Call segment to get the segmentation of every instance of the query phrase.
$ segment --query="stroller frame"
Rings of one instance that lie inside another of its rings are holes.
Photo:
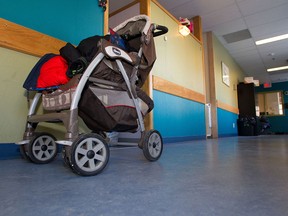
[[[36,114],[38,105],[41,100],[42,92],[37,92],[34,97],[28,112],[26,126],[22,141],[18,142],[22,156],[26,159],[39,164],[51,162],[56,156],[58,149],[57,144],[63,145],[62,152],[62,157],[66,165],[72,169],[76,174],[87,176],[95,175],[101,172],[106,166],[108,162],[110,154],[107,142],[101,134],[93,133],[83,134],[79,135],[78,118],[78,106],[82,93],[87,82],[97,83],[97,79],[93,79],[90,77],[94,70],[104,58],[113,59],[116,63],[119,70],[125,82],[128,94],[132,100],[136,110],[137,115],[138,131],[141,130],[141,137],[138,143],[138,147],[143,149],[143,153],[147,160],[151,161],[155,161],[159,159],[162,153],[163,147],[163,143],[162,138],[159,132],[155,130],[145,131],[144,121],[136,92],[136,84],[138,77],[138,70],[141,63],[141,59],[143,51],[141,45],[138,51],[136,59],[133,60],[128,53],[113,44],[105,45],[105,41],[101,41],[101,48],[84,72],[78,84],[71,102],[70,110],[62,110],[58,112],[54,112],[42,114]],[[132,21],[137,21],[138,19],[145,20],[146,24],[141,33],[141,40],[145,40],[150,30],[154,37],[164,34],[169,30],[166,27],[150,23],[150,17],[143,15],[139,15],[126,21],[114,29],[116,31]],[[45,132],[39,133],[35,132],[37,125],[41,122],[63,122],[66,131],[64,140],[56,140],[54,136]],[[133,65],[133,69],[132,74],[129,78],[123,65],[122,61]]]

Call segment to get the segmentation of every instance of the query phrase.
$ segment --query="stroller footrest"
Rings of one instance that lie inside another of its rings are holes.
[[[14,144],[19,145],[24,145],[29,143],[31,141],[29,140],[22,140]]]
[[[65,123],[69,116],[65,113],[61,112],[63,113],[49,113],[40,115],[36,115],[28,116],[28,122],[36,123],[43,122],[58,122],[60,121]]]
[[[57,140],[56,143],[62,145],[70,146],[74,143],[72,141],[62,140]]]

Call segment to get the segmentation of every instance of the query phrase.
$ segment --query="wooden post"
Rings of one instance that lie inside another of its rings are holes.
[[[145,14],[143,15],[151,16],[151,0],[139,0],[140,6],[140,14]],[[150,74],[147,79],[143,87],[143,89],[151,98],[152,96],[152,75]],[[151,111],[145,118],[144,121],[145,127],[148,131],[149,130],[153,128],[153,114]]]
[[[140,6],[140,14],[144,14],[150,16],[151,16],[151,0],[139,0]]]
[[[103,35],[106,35],[108,33],[109,29],[109,23],[108,25],[109,21],[109,0],[107,0],[106,9],[106,11],[104,13],[104,20],[103,31]]]
[[[196,16],[192,18],[193,23],[194,27],[194,34],[197,39],[201,42],[203,42],[202,33],[202,21],[200,16]]]
[[[206,89],[206,96],[207,94],[206,102],[211,104],[211,115],[212,125],[211,134],[211,138],[218,138],[218,126],[217,121],[218,123],[217,116],[217,103],[215,81],[214,59],[213,41],[213,37],[212,32],[208,32],[207,35],[207,57],[208,61],[207,62],[208,66],[206,67],[208,71],[207,70]]]

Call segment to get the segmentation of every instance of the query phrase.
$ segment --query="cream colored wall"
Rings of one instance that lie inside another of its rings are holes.
[[[175,20],[170,17],[162,10],[155,4],[151,1],[151,16],[152,22],[161,25],[168,26],[169,32],[164,36],[160,36],[155,38],[157,59],[155,64],[152,70],[152,74],[182,86],[200,93],[204,95],[204,82],[202,58],[202,53],[201,44],[190,35],[186,37],[184,37],[178,33],[178,24]]]
[[[27,115],[27,101],[25,95],[25,91],[22,86],[29,72],[33,66],[38,60],[39,58],[24,54],[14,51],[0,47],[0,63],[1,67],[0,74],[0,92],[1,104],[0,111],[1,115],[0,124],[0,143],[9,142],[14,142],[20,140],[22,137],[26,119]]]
[[[217,36],[213,35],[213,39],[214,61],[215,80],[216,90],[216,96],[217,100],[234,107],[238,107],[237,96],[237,85],[238,83],[243,81],[245,75],[241,68],[239,66],[233,59],[228,52],[223,46],[216,37]],[[222,63],[220,62],[224,62],[226,66],[228,66],[229,70],[230,80],[230,86],[225,85],[222,80]]]
[[[125,9],[124,11],[120,12],[109,18],[109,28],[113,28],[117,26],[126,20],[131,18],[140,14],[140,5],[139,3]]]
[[[13,143],[21,140],[25,129],[26,120],[28,112],[28,104],[26,94],[26,90],[22,87],[25,80],[39,58],[8,49],[0,47],[0,63],[1,67],[0,74],[0,94],[1,104],[0,111],[1,115],[0,122],[0,143]],[[63,124],[40,123],[36,130],[38,131],[51,133],[59,139],[64,137],[65,129]],[[80,132],[89,131],[82,121],[80,119]],[[38,113],[43,113],[42,109],[40,104],[38,111]],[[31,100],[33,97],[33,92],[31,92]]]

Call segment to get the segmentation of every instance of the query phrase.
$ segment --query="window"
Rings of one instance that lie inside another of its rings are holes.
[[[257,93],[256,98],[256,114],[257,116],[264,115],[284,115],[283,106],[283,102],[282,91],[276,91],[274,92],[267,92]]]

